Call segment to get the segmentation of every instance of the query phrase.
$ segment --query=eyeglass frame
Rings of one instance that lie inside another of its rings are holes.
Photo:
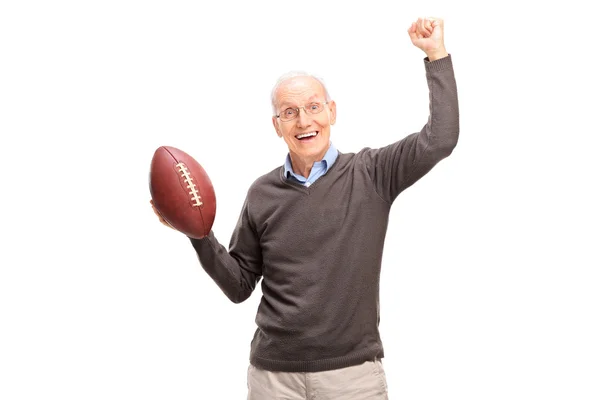
[[[303,109],[307,115],[315,115],[319,114],[323,111],[324,111],[325,107],[324,106],[322,110],[317,113],[309,113],[306,111],[306,107],[311,105],[312,104],[316,103],[325,105],[329,104],[329,101],[319,102],[314,101],[307,104],[306,105],[299,107],[288,107],[283,110],[284,113],[287,109],[291,109],[296,110],[297,114],[295,117],[284,121],[284,120],[279,117],[281,117],[281,113],[280,113],[274,116],[279,119],[283,122],[287,122],[295,120],[300,114],[300,109]]]

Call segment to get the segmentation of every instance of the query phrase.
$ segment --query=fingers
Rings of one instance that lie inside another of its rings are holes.
[[[413,22],[409,28],[408,33],[413,43],[424,37],[419,27],[418,22]]]
[[[433,28],[430,20],[426,18],[419,18],[417,21],[418,34],[422,37],[425,38],[429,37],[433,31]]]
[[[150,203],[155,214],[158,218],[161,223],[166,226],[170,228],[174,229],[161,215],[156,208],[152,200],[150,200]]]
[[[431,33],[432,32],[431,21],[425,18],[420,18],[418,19],[419,23],[418,23],[420,34],[424,37],[428,37]]]
[[[443,22],[445,21],[441,18],[435,17],[428,17],[432,24],[433,29],[434,28],[438,26],[443,27]]]
[[[433,33],[436,27],[442,26],[443,20],[433,17],[421,17],[411,24],[407,31],[413,41],[414,40],[430,37]]]
[[[158,211],[155,206],[152,200],[150,200],[150,203],[155,214],[161,219],[162,219],[162,218],[158,212]]]
[[[443,36],[444,24],[444,20],[440,18],[434,17],[428,17],[429,22],[430,21],[431,25],[431,29],[432,35],[435,34],[441,36]]]
[[[423,18],[419,18],[417,21],[412,23],[408,30],[409,36],[413,42],[420,39],[429,37],[431,33],[427,28]]]
[[[411,39],[412,42],[413,40],[413,44],[418,38],[417,33],[416,23],[414,22],[413,22],[407,31]]]

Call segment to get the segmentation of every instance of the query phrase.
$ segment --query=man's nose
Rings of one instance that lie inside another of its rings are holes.
[[[305,110],[304,108],[300,108],[298,116],[297,119],[297,125],[300,127],[306,127],[310,125],[311,120],[308,114]]]

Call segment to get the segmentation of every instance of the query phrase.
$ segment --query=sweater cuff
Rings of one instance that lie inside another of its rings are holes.
[[[199,246],[197,247],[209,245],[210,239],[214,238],[214,234],[212,230],[211,230],[208,235],[200,239],[194,238],[188,236],[188,238],[194,246],[194,247]]]
[[[453,65],[452,64],[452,59],[450,54],[447,56],[430,62],[427,56],[424,60],[425,67],[427,72],[440,72],[448,69],[452,69]]]

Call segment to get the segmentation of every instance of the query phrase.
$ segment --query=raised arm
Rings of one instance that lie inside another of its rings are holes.
[[[423,50],[427,56],[424,61],[427,83],[429,90],[429,104],[430,114],[427,122],[420,132],[413,133],[390,145],[377,149],[369,149],[364,152],[366,167],[379,195],[390,203],[404,190],[416,182],[434,167],[437,163],[451,154],[457,143],[459,135],[459,113],[456,83],[451,56],[446,51],[443,41],[443,20],[437,20],[433,22],[420,19],[412,24],[408,31],[413,44]]]

